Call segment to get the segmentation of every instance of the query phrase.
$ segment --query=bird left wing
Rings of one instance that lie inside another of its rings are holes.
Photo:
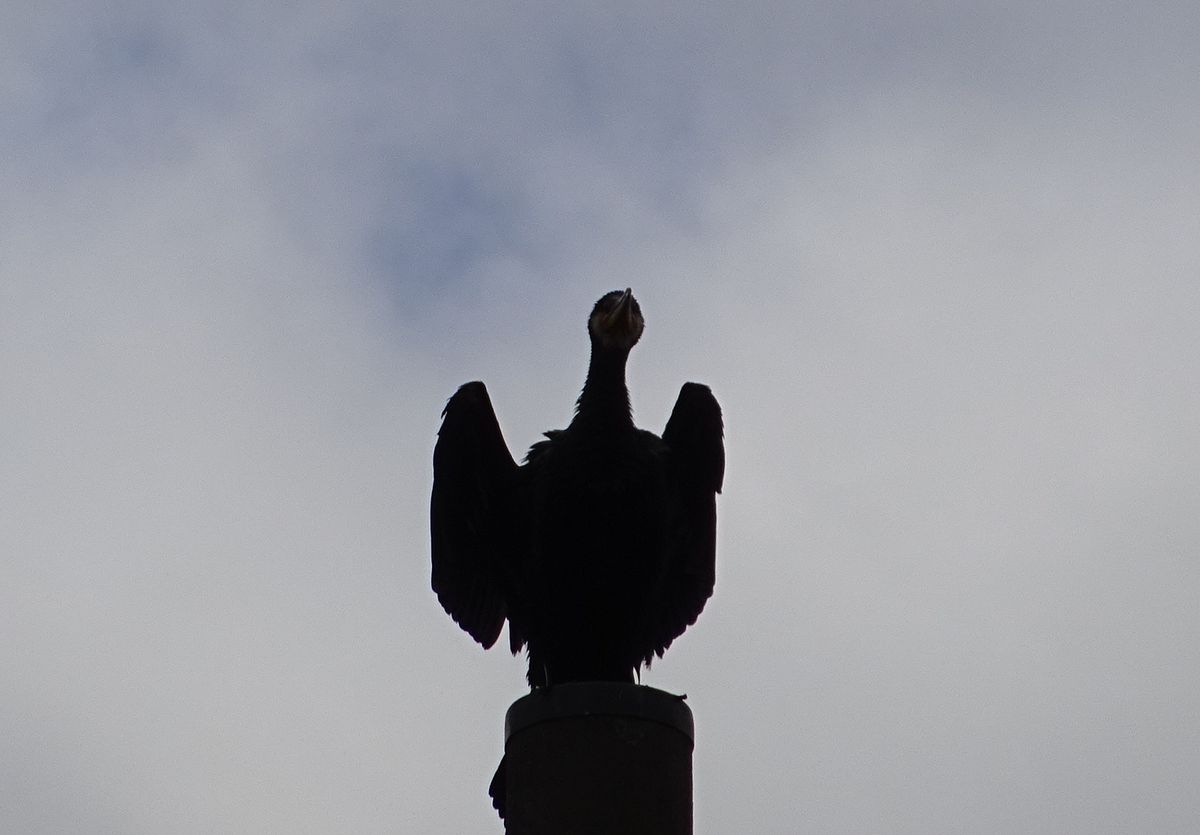
[[[507,601],[514,535],[513,487],[518,468],[505,443],[484,383],[476,381],[462,385],[445,406],[434,452],[434,479],[431,503],[432,587],[447,613],[484,648],[490,648],[497,639],[507,616]]]
[[[668,554],[653,611],[651,627],[654,653],[661,656],[666,649],[700,614],[715,585],[716,513],[716,495],[722,488],[725,465],[722,416],[719,405],[708,387],[697,383],[684,383],[661,439],[667,448],[668,476],[671,494],[671,509],[668,536]]]

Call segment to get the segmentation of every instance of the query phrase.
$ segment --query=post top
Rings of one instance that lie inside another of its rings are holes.
[[[519,731],[542,722],[586,716],[606,716],[638,718],[659,723],[675,729],[686,736],[689,741],[694,741],[694,724],[692,714],[683,697],[643,685],[617,682],[578,682],[539,688],[512,703],[505,716],[505,741]]]

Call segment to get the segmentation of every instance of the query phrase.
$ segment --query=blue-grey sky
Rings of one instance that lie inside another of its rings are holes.
[[[1196,4],[673,4],[299,3],[289,4],[48,3],[0,14],[0,804],[0,830],[27,833],[500,832],[484,792],[501,750],[503,710],[523,692],[523,661],[479,648],[444,615],[428,588],[427,501],[438,412],[459,382],[485,379],[514,452],[567,421],[587,363],[585,315],[603,291],[632,285],[648,318],[629,373],[637,419],[659,430],[684,379],[710,383],[725,409],[729,471],[719,511],[718,591],[699,621],[642,680],[688,696],[696,718],[696,833],[1185,833],[1200,827],[1200,393],[1200,51]]]

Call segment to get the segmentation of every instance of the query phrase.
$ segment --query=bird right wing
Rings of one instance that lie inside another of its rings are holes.
[[[722,488],[725,465],[722,416],[719,405],[708,387],[697,383],[684,383],[662,436],[662,441],[667,446],[671,487],[671,529],[668,536],[669,548],[658,598],[655,602],[652,635],[655,653],[661,656],[668,646],[690,625],[694,623],[715,588],[716,496]]]
[[[518,468],[507,447],[484,383],[476,381],[462,385],[445,406],[434,452],[434,478],[431,502],[432,588],[447,613],[478,642],[488,649],[495,643],[506,619],[514,536],[513,490]]]

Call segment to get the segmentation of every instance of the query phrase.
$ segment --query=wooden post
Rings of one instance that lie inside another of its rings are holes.
[[[504,795],[503,810],[507,834],[523,835],[692,835],[692,756],[694,733],[692,713],[682,698],[647,686],[608,682],[589,682],[559,685],[535,691],[511,704],[505,719],[505,755],[498,778]]]

